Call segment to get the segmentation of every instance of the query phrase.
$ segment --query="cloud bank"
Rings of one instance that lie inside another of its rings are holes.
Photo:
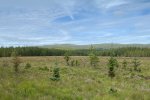
[[[68,43],[81,44],[104,43],[150,43],[150,1],[148,0],[41,0],[0,0],[0,46],[15,46],[42,45],[58,43]]]

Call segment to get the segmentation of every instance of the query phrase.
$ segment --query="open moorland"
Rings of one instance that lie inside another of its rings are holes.
[[[108,75],[108,61],[111,57],[99,57],[99,64],[95,67],[90,66],[89,56],[71,56],[70,58],[73,60],[79,60],[78,65],[66,65],[66,63],[63,56],[47,56],[45,57],[20,57],[21,63],[19,66],[17,74],[14,70],[12,61],[12,57],[4,57],[0,58],[0,100],[150,100],[150,57],[139,57],[137,58],[140,63],[140,71],[133,71],[133,65],[132,60],[133,62],[134,57],[115,57],[118,61],[119,65],[118,68],[115,68],[115,77],[111,78]],[[60,80],[52,80],[51,78],[53,75],[53,70],[56,66],[59,68]],[[127,64],[125,69],[122,63],[126,59]],[[27,67],[27,63],[28,65],[30,67]]]

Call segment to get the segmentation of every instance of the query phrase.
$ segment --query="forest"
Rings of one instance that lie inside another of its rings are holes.
[[[32,47],[1,47],[0,50],[0,57],[10,57],[12,52],[15,51],[19,54],[17,55],[24,56],[64,56],[66,52],[71,56],[88,56],[90,51],[90,49],[78,49],[68,50],[62,49],[48,48]],[[134,47],[123,47],[121,48],[114,48],[110,49],[96,48],[95,50],[97,55],[100,56],[113,56],[111,55],[118,57],[150,57],[150,48]]]

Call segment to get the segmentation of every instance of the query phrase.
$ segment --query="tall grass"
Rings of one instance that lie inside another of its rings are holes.
[[[73,57],[71,58],[78,59],[83,59],[81,60],[80,61],[81,65],[76,67],[67,67],[63,58],[64,57],[58,57],[58,62],[60,62],[59,67],[60,65],[60,70],[61,80],[57,81],[53,81],[49,79],[50,75],[52,75],[55,58],[51,57],[24,57],[26,58],[21,58],[23,62],[20,66],[20,70],[17,77],[15,75],[13,71],[13,68],[10,63],[10,67],[4,67],[0,66],[0,100],[36,100],[34,99],[41,100],[150,100],[150,80],[140,77],[141,74],[145,77],[146,77],[150,76],[150,65],[149,67],[150,61],[149,63],[150,58],[138,58],[140,59],[142,64],[140,67],[142,70],[142,72],[135,72],[133,77],[130,77],[131,72],[129,71],[130,67],[133,67],[132,62],[134,58],[116,58],[117,59],[119,64],[122,64],[123,60],[126,59],[128,63],[126,70],[122,69],[122,67],[118,67],[116,71],[116,76],[112,79],[108,77],[108,70],[107,66],[108,60],[110,58],[104,57],[106,58],[99,58],[101,62],[100,66],[96,69],[88,66],[91,63],[87,62],[85,63],[85,67],[81,66],[83,65],[82,61],[84,61],[88,59],[89,58],[83,57]],[[33,65],[32,66],[29,70],[24,69],[24,65],[29,62]],[[49,71],[41,71],[40,72],[39,67],[43,68],[48,65]],[[0,65],[2,65],[2,62],[4,58],[0,58]],[[113,90],[117,90],[117,92],[110,92],[111,87]],[[11,61],[10,57],[7,61]]]

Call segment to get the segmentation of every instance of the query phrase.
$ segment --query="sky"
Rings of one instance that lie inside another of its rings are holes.
[[[150,44],[150,0],[0,0],[0,46],[23,46],[38,45],[61,44],[91,44],[110,43],[133,44],[133,43],[140,44]]]

